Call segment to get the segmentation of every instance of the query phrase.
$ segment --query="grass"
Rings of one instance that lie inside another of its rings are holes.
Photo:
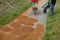
[[[31,6],[31,3],[29,3],[27,4],[21,8],[15,11],[11,14],[7,16],[5,16],[5,17],[0,19],[0,27],[12,21],[18,16],[20,15]]]
[[[57,0],[57,2],[55,8],[55,15],[53,16],[48,15],[47,25],[46,29],[46,33],[44,39],[45,40],[60,40],[60,0]],[[49,11],[49,13],[50,13],[50,12]]]

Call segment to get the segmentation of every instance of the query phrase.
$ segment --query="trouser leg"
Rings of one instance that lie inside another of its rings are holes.
[[[54,13],[54,5],[52,4],[50,4],[50,11],[53,16]]]

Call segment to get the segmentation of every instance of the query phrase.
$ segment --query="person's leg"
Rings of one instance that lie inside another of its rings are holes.
[[[52,4],[50,4],[50,9],[51,15],[54,15],[54,5]]]

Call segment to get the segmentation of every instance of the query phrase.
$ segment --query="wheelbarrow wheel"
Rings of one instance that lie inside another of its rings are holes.
[[[34,15],[37,15],[37,9],[39,8],[33,8]]]

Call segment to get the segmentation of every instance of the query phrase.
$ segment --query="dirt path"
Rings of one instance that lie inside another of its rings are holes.
[[[42,2],[39,2],[38,6],[39,4],[38,8],[39,6],[38,13],[37,15],[33,15],[32,13],[32,9],[31,8],[26,11],[12,22],[6,25],[0,29],[0,40],[43,40],[43,37],[44,35],[46,22],[47,14],[43,14],[42,10],[44,9],[42,8],[41,8],[43,4]],[[42,4],[42,5],[41,6],[41,4]]]

